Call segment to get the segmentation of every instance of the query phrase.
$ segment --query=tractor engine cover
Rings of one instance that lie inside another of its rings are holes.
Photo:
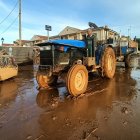
[[[95,57],[83,57],[83,64],[89,66],[91,66],[96,64],[95,61]]]

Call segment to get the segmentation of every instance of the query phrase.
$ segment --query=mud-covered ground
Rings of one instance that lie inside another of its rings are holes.
[[[111,80],[103,79],[96,75],[91,75],[88,88],[86,94],[81,96],[77,98],[72,98],[69,96],[65,87],[65,84],[61,83],[61,79],[57,82],[59,82],[56,88],[42,91],[37,91],[37,84],[35,78],[35,73],[30,67],[25,67],[19,72],[19,76],[13,79],[8,80],[4,82],[0,83],[0,140],[68,140],[79,140],[83,139],[88,140],[140,140],[140,69],[133,68],[127,71],[124,67],[117,67],[116,73],[114,79]]]

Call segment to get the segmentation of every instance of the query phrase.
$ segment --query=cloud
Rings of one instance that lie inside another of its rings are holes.
[[[94,22],[99,26],[109,25],[111,27],[115,30],[119,31],[121,30],[123,34],[127,35],[128,33],[128,29],[131,24],[132,28],[131,31],[133,36],[135,33],[138,37],[140,31],[138,26],[140,22],[140,15],[139,11],[140,7],[140,1],[138,0],[116,0],[97,0],[99,1],[93,0],[87,0],[89,1],[83,0],[62,0],[58,1],[54,0],[44,0],[43,2],[31,0],[28,2],[26,0],[22,2],[22,25],[23,39],[31,39],[31,37],[35,34],[39,34],[46,35],[45,27],[43,27],[47,24],[52,26],[52,30],[49,35],[56,35],[63,29],[67,26],[70,26],[82,29],[88,28],[88,23],[89,21]],[[0,5],[1,11],[8,13],[11,8],[12,3],[10,0],[4,1],[5,0],[0,0]],[[18,28],[16,28],[17,24],[15,24],[10,28],[9,32],[11,36],[8,36],[10,41],[17,39],[19,37],[16,35],[18,32]],[[9,20],[7,20],[1,29],[6,27],[14,18],[18,12],[19,11],[15,11],[12,15]],[[13,36],[12,37],[12,32],[13,32]],[[0,12],[0,16],[2,15]],[[14,35],[15,38],[13,38]]]
[[[86,23],[83,21],[79,19],[75,20],[73,18],[69,18],[61,16],[56,15],[50,16],[52,15],[48,16],[44,15],[46,14],[40,13],[38,11],[38,13],[34,15],[30,15],[30,16],[25,13],[24,12],[23,19],[23,25],[24,27],[28,27],[28,29],[30,25],[32,27],[29,29],[34,29],[38,28],[38,30],[40,30],[44,31],[45,29],[45,25],[48,24],[46,25],[51,25],[52,27],[52,35],[56,35],[63,29],[67,26],[70,26],[78,28],[83,29],[87,28],[87,23]]]
[[[14,30],[10,31],[4,34],[3,35],[2,37],[4,38],[4,42],[7,43],[13,43],[14,40],[18,38],[18,30]]]

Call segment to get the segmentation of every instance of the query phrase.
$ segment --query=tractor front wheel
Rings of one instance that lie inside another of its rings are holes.
[[[44,88],[42,89],[47,88],[48,88],[48,87],[53,85],[57,83],[57,81],[58,77],[54,75],[50,76],[49,76],[42,72],[38,72],[36,76],[36,79],[39,86],[39,88]]]
[[[116,67],[116,60],[114,51],[111,47],[107,47],[105,50],[104,55],[103,53],[102,64],[102,69],[105,76],[106,77],[111,79],[111,77],[112,79],[115,73]]]
[[[75,66],[74,64],[73,68],[72,66],[68,73],[66,83],[67,84],[67,88],[69,92],[72,96],[77,96],[84,93],[86,91],[88,83],[88,72],[85,66],[83,65],[76,64]]]

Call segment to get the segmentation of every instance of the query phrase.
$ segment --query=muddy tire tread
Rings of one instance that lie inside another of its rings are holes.
[[[85,66],[83,65],[79,65],[77,64],[75,65],[69,69],[67,76],[66,81],[67,88],[69,92],[72,96],[77,96],[85,92],[87,88],[88,82],[88,72]],[[74,83],[73,85],[74,79],[76,77],[72,76],[77,74],[75,73],[79,70],[83,70],[85,73],[86,77],[85,81],[85,85],[83,89],[81,91],[77,91],[75,87],[74,89]]]
[[[115,73],[116,67],[116,60],[114,51],[111,47],[107,47],[105,50],[103,57],[103,61],[102,59],[103,63],[103,69],[105,77],[109,78],[109,79],[113,78]],[[111,55],[113,59],[113,67],[112,65],[113,69],[114,70],[110,71],[108,69],[108,56]]]

